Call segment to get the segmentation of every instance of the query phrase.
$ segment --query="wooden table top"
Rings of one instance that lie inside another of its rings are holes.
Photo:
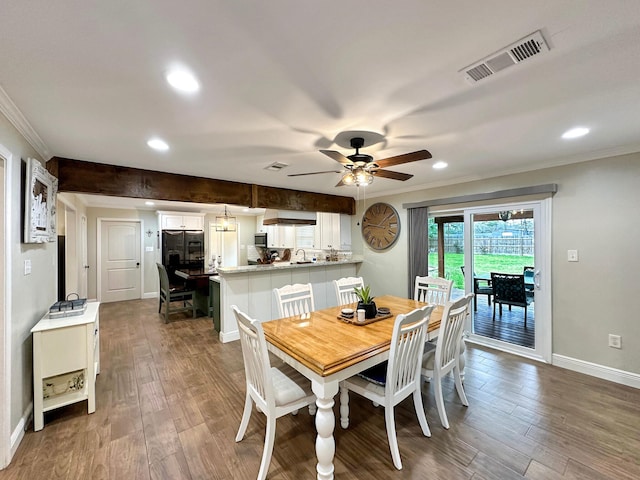
[[[266,340],[321,376],[327,376],[389,349],[396,315],[407,313],[426,304],[415,300],[387,295],[374,298],[378,308],[385,307],[389,308],[393,316],[387,319],[364,325],[347,324],[337,318],[342,308],[351,307],[355,308],[355,304],[332,307],[312,312],[306,315],[301,315],[264,322],[262,324]],[[439,328],[443,307],[438,307],[432,312],[428,328],[430,332]]]

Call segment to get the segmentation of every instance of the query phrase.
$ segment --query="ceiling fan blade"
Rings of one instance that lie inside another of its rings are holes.
[[[353,163],[352,161],[340,153],[336,151],[326,150],[318,150],[322,153],[328,156],[338,162],[344,165],[352,165]]]
[[[421,160],[433,158],[430,152],[426,150],[421,150],[413,152],[409,153],[374,161],[375,164],[382,168]]]
[[[335,186],[335,187],[344,186],[345,184],[344,185],[342,178]]]
[[[386,170],[380,169],[373,169],[369,171],[373,175],[377,177],[389,178],[390,179],[405,181],[413,177],[413,175],[404,173]]]
[[[335,170],[331,170],[329,171],[324,171],[312,172],[293,174],[289,174],[286,176],[292,177],[301,176],[312,175],[328,173],[343,173],[340,171]]]

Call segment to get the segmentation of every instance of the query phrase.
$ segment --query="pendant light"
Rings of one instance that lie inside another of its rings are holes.
[[[216,216],[216,232],[235,232],[237,228],[237,221],[236,217],[228,215],[227,207],[225,204],[224,209],[224,216]]]

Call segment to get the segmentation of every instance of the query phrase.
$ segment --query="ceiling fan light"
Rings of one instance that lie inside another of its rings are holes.
[[[342,178],[342,183],[346,185],[351,185],[355,184],[356,180],[356,179],[352,172],[347,172]]]

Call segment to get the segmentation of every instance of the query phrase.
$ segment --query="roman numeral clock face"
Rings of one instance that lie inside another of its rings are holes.
[[[375,203],[366,210],[363,216],[361,227],[363,238],[370,247],[375,250],[384,250],[392,246],[398,238],[400,231],[400,220],[397,212],[391,205],[384,203]]]

